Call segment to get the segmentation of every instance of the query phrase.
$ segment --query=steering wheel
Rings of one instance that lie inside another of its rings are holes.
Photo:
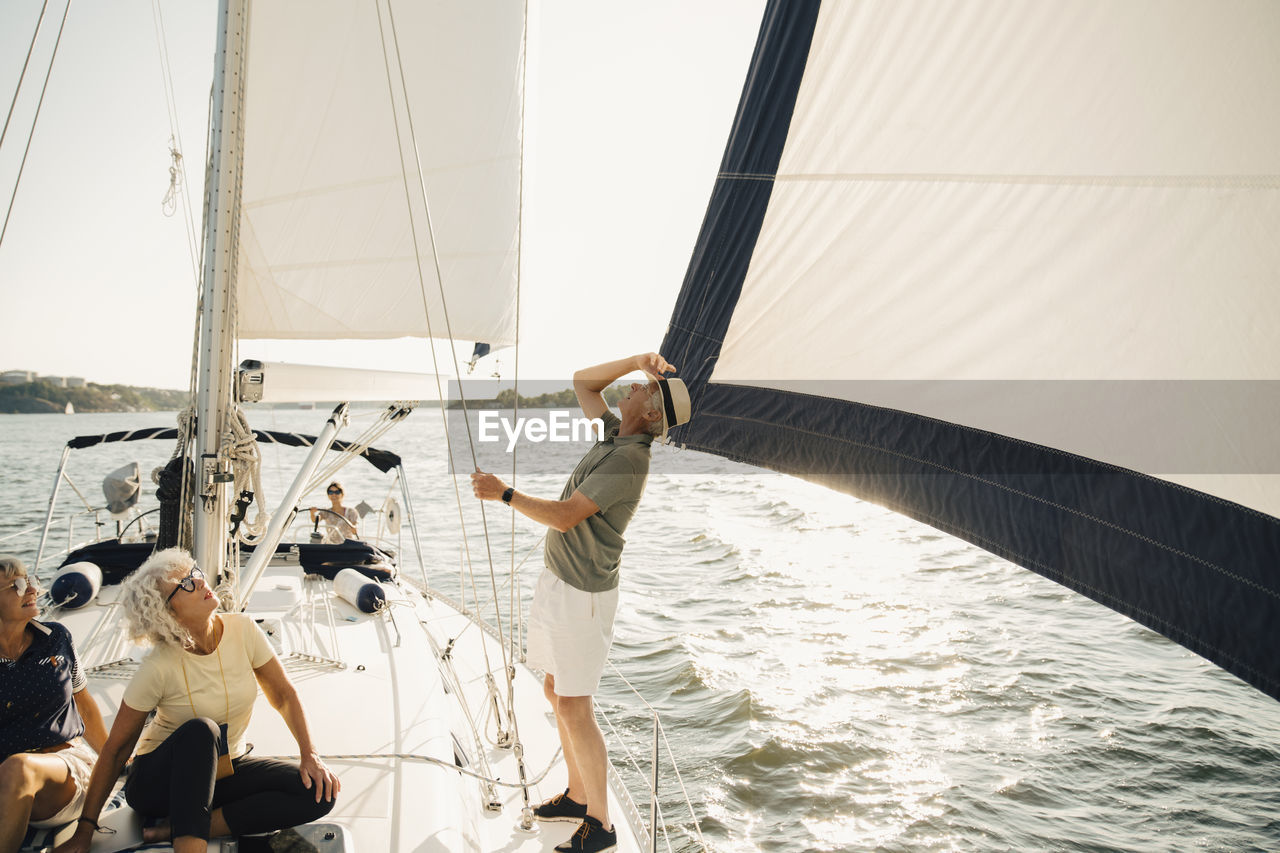
[[[320,513],[327,513],[334,516],[343,522],[347,522],[347,519],[342,515],[330,509],[317,507],[315,510],[317,514],[314,522],[313,531],[318,532],[318,526],[320,522]]]

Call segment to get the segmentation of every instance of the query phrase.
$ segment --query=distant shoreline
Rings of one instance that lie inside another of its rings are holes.
[[[0,386],[0,414],[40,414],[63,413],[70,402],[76,413],[171,411],[185,408],[189,396],[187,391],[89,383],[81,387],[63,387],[40,379],[33,382]]]
[[[187,391],[119,385],[101,385],[89,382],[84,387],[66,388],[41,380],[33,382],[0,386],[0,414],[49,414],[64,413],[69,402],[77,413],[177,411],[187,407],[190,398]],[[576,394],[571,388],[530,397],[519,395],[520,408],[577,408]],[[498,398],[467,401],[467,409],[486,408],[510,409],[515,401],[515,392],[509,389],[499,392]],[[605,390],[604,397],[612,407],[625,392],[625,386],[614,386]],[[262,408],[304,408],[299,404],[277,404]],[[453,411],[462,408],[461,402],[453,401],[446,406]],[[317,401],[315,406],[320,409],[327,404]]]

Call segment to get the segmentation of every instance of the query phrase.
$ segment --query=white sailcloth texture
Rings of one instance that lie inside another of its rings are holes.
[[[919,414],[1059,449],[1168,479],[1280,516],[1280,464],[1274,434],[1280,408],[1280,215],[1280,4],[1270,0],[952,0],[822,3],[769,206],[711,381],[808,392]]]
[[[513,342],[519,230],[523,9],[519,2],[350,3],[345,0],[272,0],[251,4],[244,113],[244,155],[237,277],[238,334],[240,338],[328,340],[447,336],[445,308],[454,339],[503,345]],[[436,247],[433,255],[427,205]]]

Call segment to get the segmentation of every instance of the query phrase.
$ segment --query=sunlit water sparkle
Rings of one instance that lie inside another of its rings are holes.
[[[1201,659],[1103,607],[974,547],[870,504],[807,483],[701,454],[657,449],[646,497],[629,531],[613,661],[660,712],[711,848],[716,851],[923,850],[1280,850],[1280,705]],[[70,435],[173,423],[172,415],[1,416],[0,536],[42,521],[60,450]],[[455,593],[464,552],[439,414],[424,412],[383,443],[406,458],[431,582]],[[487,507],[490,548],[484,546],[478,509],[462,477],[460,487],[482,602],[488,604],[488,552],[502,584],[512,564],[534,551],[519,575],[526,599],[540,566],[537,525],[518,519],[513,540],[509,512]],[[93,501],[103,474],[136,458],[145,472],[168,457],[172,447],[150,442],[86,451],[71,476]],[[554,498],[583,447],[542,445],[522,455],[520,487]],[[647,773],[651,722],[611,677],[599,699]],[[321,410],[250,413],[256,427],[316,432],[326,415]],[[387,483],[363,464],[342,472],[350,496],[377,505],[387,496]],[[674,822],[673,849],[694,850],[673,776],[664,768],[662,806]],[[277,499],[298,451],[264,450],[265,489]],[[501,447],[483,446],[480,464],[507,477],[512,463]],[[36,543],[25,540],[7,545],[30,560]],[[459,470],[472,467],[465,444],[454,452]],[[612,737],[615,763],[625,761],[617,737]],[[649,799],[636,783],[638,803]]]

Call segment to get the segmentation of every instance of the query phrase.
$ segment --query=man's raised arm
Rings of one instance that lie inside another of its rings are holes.
[[[661,377],[663,373],[673,372],[677,369],[656,352],[650,352],[578,370],[573,376],[573,386],[582,411],[586,417],[594,419],[602,416],[609,408],[602,395],[604,389],[621,377],[638,370],[656,378]]]

